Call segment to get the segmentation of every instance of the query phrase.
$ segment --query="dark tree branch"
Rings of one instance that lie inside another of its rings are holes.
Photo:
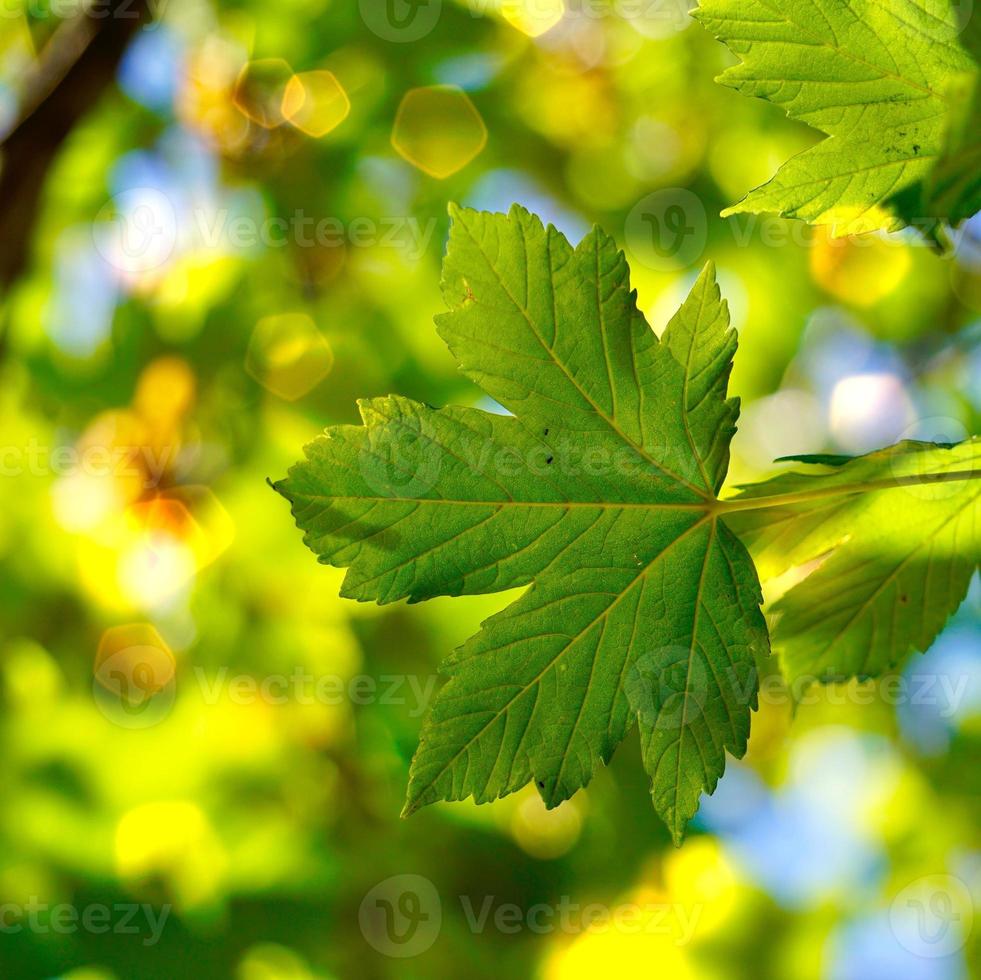
[[[122,54],[135,32],[151,19],[148,0],[112,0],[61,24],[51,37],[27,79],[19,119],[0,145],[0,293],[11,284],[24,268],[45,180],[60,146],[76,124],[112,82]]]

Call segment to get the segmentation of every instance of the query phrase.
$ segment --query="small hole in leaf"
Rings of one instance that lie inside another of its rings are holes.
[[[550,456],[546,459],[546,464],[550,464],[553,462],[553,458],[554,457]]]

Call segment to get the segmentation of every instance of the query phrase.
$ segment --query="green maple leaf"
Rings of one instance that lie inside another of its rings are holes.
[[[335,426],[313,442],[277,489],[288,498],[308,546],[326,563],[348,569],[341,594],[355,599],[387,602],[530,587],[443,664],[449,677],[427,718],[411,771],[406,813],[437,800],[493,800],[534,781],[547,806],[554,806],[587,784],[636,722],[655,807],[678,842],[702,792],[714,789],[727,754],[743,755],[757,696],[757,665],[770,651],[756,568],[734,527],[778,570],[814,556],[781,547],[780,524],[793,519],[819,552],[848,550],[843,531],[819,536],[823,506],[852,500],[858,484],[870,500],[910,489],[914,472],[918,489],[964,487],[964,475],[941,448],[929,447],[931,472],[922,476],[922,457],[900,445],[888,460],[842,461],[826,475],[786,475],[720,501],[739,404],[726,396],[736,339],[709,265],[659,340],[637,308],[623,253],[597,228],[574,249],[559,232],[516,206],[507,217],[451,208],[453,218],[442,288],[450,311],[437,318],[438,328],[465,374],[514,415],[500,416],[469,408],[436,409],[395,396],[363,402],[361,426]]]
[[[801,120],[830,137],[789,160],[771,180],[722,214],[772,212],[834,227],[834,234],[854,234],[878,229],[897,230],[912,223],[934,238],[942,220],[954,224],[981,209],[981,119],[978,102],[978,48],[974,24],[963,30],[959,15],[962,5],[945,0],[702,0],[694,16],[741,59],[718,80],[744,94],[779,104],[791,118]]]

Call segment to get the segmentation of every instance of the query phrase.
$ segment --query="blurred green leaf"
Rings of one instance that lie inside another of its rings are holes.
[[[833,467],[830,472],[786,473],[747,489],[732,502],[762,502],[775,495],[785,501],[778,506],[729,516],[733,527],[770,575],[822,558],[823,564],[772,606],[778,617],[773,644],[782,651],[785,670],[792,677],[830,681],[878,676],[902,664],[913,651],[924,652],[962,602],[981,557],[981,440],[976,438],[951,448],[911,441],[861,457],[801,457],[802,462]]]
[[[941,220],[958,223],[981,207],[977,116],[972,110],[979,66],[960,42],[959,6],[943,0],[896,0],[885,5],[872,0],[849,3],[833,0],[702,0],[695,16],[742,60],[722,73],[718,81],[742,93],[781,105],[788,115],[826,133],[830,137],[789,160],[772,179],[722,214],[771,211],[817,224],[832,224],[836,234],[845,235],[880,229],[897,230],[911,223],[932,236]]]

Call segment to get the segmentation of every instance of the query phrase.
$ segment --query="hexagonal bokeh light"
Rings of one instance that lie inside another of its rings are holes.
[[[267,129],[277,128],[285,121],[283,105],[288,84],[294,76],[289,64],[281,58],[268,58],[249,61],[242,68],[236,83],[233,96],[234,105],[254,123]]]
[[[487,129],[479,112],[463,90],[454,85],[441,85],[411,89],[403,98],[398,110],[391,138],[392,145],[403,158],[422,171],[438,179],[445,179],[462,169],[480,153],[487,141]]]
[[[259,383],[278,396],[288,401],[293,401],[308,393],[329,374],[333,366],[334,356],[329,344],[308,315],[300,313],[288,313],[265,317],[258,322],[253,332],[246,355],[246,369]]]
[[[501,16],[511,25],[530,37],[538,37],[556,26],[562,19],[566,11],[564,0],[503,0],[500,7]]]
[[[306,134],[319,139],[340,125],[350,112],[350,101],[345,90],[332,72],[318,70],[295,74],[289,79],[284,92],[281,108],[283,116],[295,127]]]

